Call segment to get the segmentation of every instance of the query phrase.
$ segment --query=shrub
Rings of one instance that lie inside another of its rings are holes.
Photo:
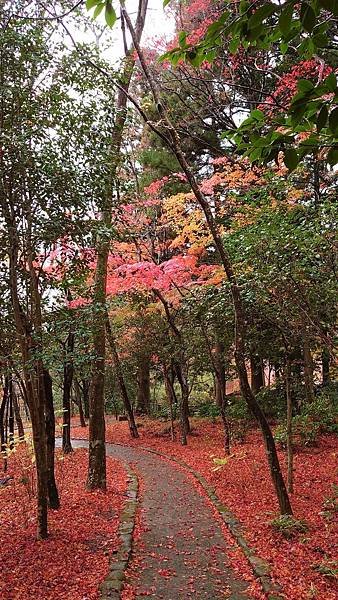
[[[271,521],[271,525],[280,533],[287,539],[291,539],[300,533],[304,533],[309,529],[305,521],[296,519],[291,515],[280,515]]]
[[[304,405],[301,414],[293,417],[293,438],[296,443],[302,446],[312,445],[316,443],[318,437],[321,433],[330,432],[335,432],[338,430],[337,421],[337,410],[333,405],[327,393],[323,392],[311,403]],[[274,436],[276,442],[285,448],[287,436],[286,433],[286,424],[284,423],[276,428]]]
[[[215,403],[211,402],[203,402],[205,403],[199,405],[197,409],[197,413],[199,417],[210,417],[214,419],[220,415],[220,410],[218,406]]]

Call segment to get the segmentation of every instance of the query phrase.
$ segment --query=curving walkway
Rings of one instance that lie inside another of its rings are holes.
[[[133,582],[137,589],[137,600],[146,596],[166,600],[188,600],[189,598],[215,600],[221,599],[244,600],[250,597],[245,593],[246,583],[238,579],[228,564],[226,543],[222,534],[221,527],[206,500],[200,495],[187,474],[160,457],[135,448],[111,444],[106,444],[107,454],[131,465],[143,476],[143,490],[141,502],[143,532],[141,542],[134,550],[137,557],[141,559],[137,582]],[[87,446],[86,441],[72,440],[73,447]]]

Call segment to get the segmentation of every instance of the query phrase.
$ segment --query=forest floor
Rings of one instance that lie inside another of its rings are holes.
[[[259,433],[254,430],[248,432],[244,442],[233,446],[231,455],[224,465],[216,459],[224,459],[221,423],[198,419],[193,419],[193,430],[187,447],[182,447],[178,441],[172,442],[169,436],[167,423],[139,418],[140,440],[131,440],[127,422],[117,422],[112,418],[107,419],[107,442],[151,448],[182,460],[204,476],[215,489],[218,496],[226,506],[232,510],[243,524],[245,537],[251,546],[257,550],[257,554],[270,563],[274,579],[281,584],[286,600],[337,600],[337,589],[334,571],[337,567],[335,541],[337,537],[337,524],[334,520],[334,480],[337,463],[337,439],[332,436],[323,436],[316,447],[295,450],[295,488],[291,498],[295,516],[306,521],[308,530],[287,540],[271,526],[271,519],[278,514],[276,501],[268,473],[264,449]],[[249,565],[235,548],[229,555],[230,565],[235,572],[250,580]],[[72,437],[86,438],[87,429],[75,426],[78,421],[74,419]],[[252,583],[250,590],[251,596],[258,598],[263,596]],[[144,536],[141,519],[137,535],[141,541]],[[280,452],[281,463],[285,468],[285,452]],[[130,594],[126,593],[125,598],[133,598],[131,589]]]
[[[7,473],[0,470],[0,477],[13,476],[9,484],[0,488],[0,598],[6,600],[93,600],[98,598],[99,585],[107,575],[110,554],[119,546],[118,528],[121,514],[125,501],[127,475],[122,463],[111,458],[107,459],[108,492],[87,492],[85,488],[88,460],[87,450],[81,449],[63,457],[57,450],[56,473],[61,505],[58,511],[49,511],[49,536],[47,540],[36,542],[36,509],[33,455],[27,449],[26,445],[21,445],[9,460]]]

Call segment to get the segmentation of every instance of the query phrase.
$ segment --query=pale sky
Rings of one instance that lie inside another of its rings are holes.
[[[164,38],[169,41],[172,38],[174,30],[174,22],[167,9],[163,9],[162,0],[149,0],[147,15],[143,36],[142,44],[153,46],[152,41],[157,38]],[[109,36],[109,42],[110,50],[104,53],[106,58],[113,61],[123,54],[122,38],[118,21],[112,30],[107,29],[107,36]],[[138,4],[138,0],[127,0],[127,8],[130,15],[136,14]],[[82,32],[76,32],[75,39],[88,40],[92,37],[89,32],[85,36]],[[104,15],[102,12],[97,21],[104,24]],[[91,10],[89,16],[94,12]]]

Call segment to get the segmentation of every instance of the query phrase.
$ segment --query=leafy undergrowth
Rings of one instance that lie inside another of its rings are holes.
[[[271,564],[273,577],[283,586],[285,597],[289,600],[335,600],[337,596],[333,568],[324,568],[335,559],[334,542],[338,535],[331,503],[326,500],[334,495],[332,489],[337,461],[337,440],[332,436],[322,436],[317,447],[304,449],[295,455],[295,490],[291,497],[296,518],[306,521],[309,530],[287,540],[271,526],[271,520],[279,513],[269,476],[264,449],[260,435],[257,431],[250,431],[244,443],[236,444],[232,450],[232,456],[225,462],[216,460],[225,456],[222,447],[222,431],[219,423],[211,423],[200,419],[193,421],[193,431],[187,447],[183,447],[178,442],[172,442],[166,432],[167,424],[140,418],[140,440],[131,440],[126,422],[118,423],[109,418],[107,425],[107,440],[113,443],[149,447],[183,460],[197,470],[214,486],[219,497],[235,513],[245,526],[245,535],[250,544],[257,549],[257,553]],[[72,431],[75,437],[86,437],[85,429],[75,427]],[[242,567],[234,556],[232,563],[240,572]],[[285,453],[280,452],[281,463],[285,468]]]
[[[49,538],[43,541],[35,542],[35,500],[32,495],[34,488],[26,450],[22,447],[10,460],[7,474],[14,478],[7,487],[0,488],[0,562],[1,566],[0,597],[9,600],[52,600],[56,599],[91,600],[98,598],[98,588],[108,571],[108,557],[119,544],[118,534],[119,516],[124,505],[126,486],[126,472],[120,463],[107,457],[107,470],[108,492],[86,492],[85,485],[88,458],[86,450],[80,449],[56,462],[56,468],[62,507],[57,511],[49,511]]]

